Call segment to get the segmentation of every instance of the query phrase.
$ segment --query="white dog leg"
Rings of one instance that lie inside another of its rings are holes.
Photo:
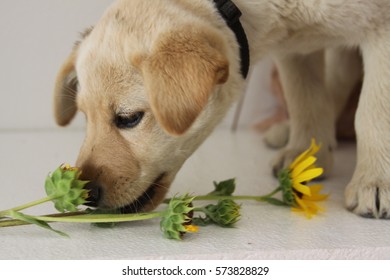
[[[346,204],[347,208],[359,215],[367,217],[384,218],[390,218],[390,112],[390,53],[389,44],[390,32],[379,38],[367,39],[366,43],[362,46],[362,50],[365,73],[363,87],[356,116],[355,124],[357,136],[357,165],[352,179],[346,189]]]
[[[318,155],[318,165],[323,167],[326,173],[332,169],[332,151],[336,144],[334,122],[334,114],[333,101],[331,95],[327,94],[325,86],[324,67],[324,55],[322,51],[307,55],[288,55],[277,59],[278,68],[283,86],[290,119],[290,134],[287,146],[282,150],[273,163],[273,168],[275,175],[280,169],[289,165],[295,157],[309,147],[311,138],[314,138],[323,145]]]
[[[336,119],[342,112],[349,98],[349,97],[357,83],[362,76],[362,64],[358,49],[350,49],[343,47],[336,48],[331,48],[326,50],[325,55],[325,69],[326,85],[328,93],[332,96],[334,101],[335,115]]]
[[[351,94],[358,81],[362,78],[362,64],[358,49],[351,49],[344,47],[337,48],[330,48],[325,51],[325,80],[327,92],[332,96],[334,109],[335,122],[342,113]],[[289,119],[272,125],[264,134],[264,140],[267,145],[272,148],[282,148],[287,145],[289,137],[289,132],[290,128]]]

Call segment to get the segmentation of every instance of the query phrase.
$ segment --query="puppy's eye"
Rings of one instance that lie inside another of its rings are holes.
[[[132,114],[118,114],[115,118],[115,124],[118,128],[122,129],[126,129],[133,128],[138,125],[141,121],[144,115],[144,112],[140,111],[141,112],[136,112]]]

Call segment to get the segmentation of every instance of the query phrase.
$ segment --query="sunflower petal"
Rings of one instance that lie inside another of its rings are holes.
[[[304,215],[309,219],[310,219],[314,216],[309,212],[308,212],[301,208],[292,207],[291,210],[293,212],[295,212],[300,213]]]
[[[315,203],[311,201],[307,200],[303,198],[302,197],[303,202],[304,200],[309,209],[315,213],[316,213],[320,210],[324,210],[322,208]]]
[[[298,207],[299,205],[301,209],[305,211],[309,208],[308,207],[302,199],[301,199],[296,195],[294,195],[296,201],[298,205]]]
[[[310,186],[312,193],[316,193],[317,194],[325,187],[321,184],[315,184]]]
[[[293,181],[293,188],[298,192],[305,195],[309,196],[313,195],[312,194],[310,189],[311,188],[298,182]]]
[[[304,198],[300,198],[296,195],[294,195],[298,207],[294,207],[293,206],[292,211],[297,212],[304,212],[307,218],[311,218],[315,215],[320,211],[322,212],[325,210],[324,209],[316,204],[312,201],[308,200],[303,197]]]
[[[301,173],[313,165],[317,159],[313,156],[309,156],[297,164],[291,172],[291,176],[293,179],[300,175]]]
[[[305,195],[304,194],[303,199],[310,201],[322,201],[328,198],[329,196],[329,194],[324,194],[312,193],[312,195],[310,196]]]
[[[309,152],[309,150],[307,150],[305,151],[296,157],[294,161],[289,165],[289,169],[292,170],[305,158],[306,158]]]
[[[329,196],[329,194],[322,194],[319,192],[323,189],[323,185],[321,184],[315,184],[311,186],[310,185],[311,195],[312,196],[305,196],[304,194],[304,199],[306,199],[312,201],[321,201],[327,199]]]
[[[294,211],[297,212],[301,209],[301,212],[302,210],[308,219],[312,218],[313,214],[311,210],[308,206],[305,201],[301,199],[297,196],[295,196],[296,200],[297,203],[300,208],[296,208],[295,209]]]
[[[321,144],[317,144],[314,138],[312,138],[311,141],[311,145],[309,149],[309,155],[311,156],[315,154],[320,150],[321,146]]]
[[[195,225],[191,225],[193,224],[189,225],[185,225],[184,227],[187,232],[197,232],[199,231],[199,227]]]
[[[303,172],[298,176],[295,179],[294,177],[294,182],[300,182],[298,183],[307,182],[323,174],[323,168],[312,168],[314,169],[310,169]]]
[[[289,167],[291,170],[295,168],[296,164],[297,165],[303,160],[308,157],[312,156],[316,153],[317,153],[321,146],[320,144],[318,145],[315,140],[316,139],[312,138],[310,147],[298,156],[296,158],[290,165]]]

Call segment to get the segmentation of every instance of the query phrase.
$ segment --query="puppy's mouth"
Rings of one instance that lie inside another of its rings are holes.
[[[161,196],[161,189],[166,187],[162,186],[162,182],[164,179],[166,175],[165,171],[164,173],[161,173],[147,189],[147,190],[131,203],[127,205],[120,208],[119,209],[120,213],[126,214],[143,212],[142,211],[146,209],[146,205],[151,205],[152,207],[149,206],[148,208],[153,208],[157,207],[157,206],[154,201],[157,196]]]

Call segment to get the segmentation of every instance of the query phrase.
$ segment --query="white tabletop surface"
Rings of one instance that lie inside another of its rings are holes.
[[[198,233],[188,234],[183,241],[166,240],[159,230],[159,220],[125,223],[110,229],[97,228],[88,224],[52,224],[55,228],[67,232],[71,238],[64,238],[34,226],[23,226],[0,229],[0,259],[390,259],[390,221],[361,218],[345,210],[343,202],[343,190],[352,173],[355,161],[355,144],[341,144],[336,153],[335,171],[332,177],[325,181],[325,191],[330,193],[330,197],[323,205],[327,211],[310,220],[291,211],[287,208],[270,205],[264,203],[242,202],[242,217],[235,228],[229,229],[212,226],[201,228]],[[170,195],[189,192],[195,195],[204,194],[212,190],[212,182],[235,177],[237,181],[236,194],[266,194],[276,186],[276,181],[271,175],[269,162],[276,152],[265,147],[260,134],[249,130],[244,130],[233,133],[225,129],[218,129],[187,162],[179,174],[170,191]],[[84,131],[75,129],[50,129],[38,131],[14,130],[0,131],[0,209],[6,209],[44,196],[43,182],[46,174],[64,162],[74,162],[81,142],[84,136]],[[29,212],[35,214],[46,214],[54,211],[52,205],[48,204]]]

